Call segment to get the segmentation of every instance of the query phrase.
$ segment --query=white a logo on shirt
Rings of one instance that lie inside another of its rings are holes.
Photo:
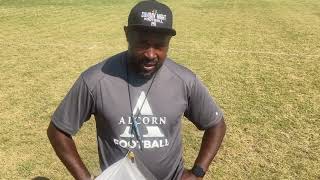
[[[149,138],[160,137],[164,137],[164,134],[163,134],[158,126],[154,126],[155,119],[157,119],[157,117],[153,117],[153,113],[148,101],[146,98],[146,94],[142,91],[135,106],[133,110],[134,118],[136,118],[138,124],[145,124],[146,131],[147,132],[143,134],[143,137]],[[129,131],[131,130],[130,126],[126,126],[126,127],[124,131],[120,136],[121,137],[134,137],[134,135]],[[130,118],[129,117],[128,124],[132,124],[132,119]]]
[[[133,113],[134,116],[141,115],[153,115],[151,108],[144,92],[142,91],[134,108]],[[139,112],[140,110],[140,114]]]

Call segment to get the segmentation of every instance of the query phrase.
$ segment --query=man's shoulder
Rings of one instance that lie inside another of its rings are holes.
[[[100,80],[111,76],[117,77],[121,77],[123,69],[122,60],[124,54],[120,53],[105,59],[99,63],[94,65],[90,67],[81,74],[82,77],[86,83],[89,88],[89,89],[93,89]]]
[[[164,64],[164,65],[170,72],[170,73],[186,83],[186,84],[190,84],[194,81],[196,77],[195,73],[191,71],[191,70],[186,67],[175,62],[172,59],[168,58],[167,59]]]

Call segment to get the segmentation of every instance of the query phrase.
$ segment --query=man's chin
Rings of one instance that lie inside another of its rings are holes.
[[[142,76],[146,78],[150,78],[155,74],[156,70],[152,70],[154,71],[140,71],[139,75],[140,74]]]
[[[144,67],[144,66],[140,68],[140,72],[139,74],[147,78],[151,78],[157,71],[161,66],[162,65],[158,65],[151,68],[149,67]]]

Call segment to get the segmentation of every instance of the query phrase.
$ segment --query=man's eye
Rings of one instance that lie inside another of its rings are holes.
[[[149,43],[143,42],[138,42],[134,44],[134,48],[139,49],[147,49],[152,46],[153,48],[158,49],[162,49],[168,46],[167,45],[166,43],[158,43],[151,45]]]
[[[135,46],[138,48],[147,48],[148,46],[148,44],[143,42],[139,43],[138,42]]]
[[[156,43],[155,48],[160,48],[158,49],[166,47],[167,45],[164,43],[160,43],[158,44],[157,45]]]

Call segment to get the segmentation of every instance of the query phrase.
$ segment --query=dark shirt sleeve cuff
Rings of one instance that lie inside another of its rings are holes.
[[[198,127],[199,130],[205,130],[210,128],[214,126],[220,122],[222,121],[223,117],[223,113],[220,113],[218,117],[215,118],[217,119],[213,121],[209,121],[211,122],[209,123],[204,126]]]
[[[68,134],[72,136],[76,134],[77,132],[77,131],[67,127],[67,125],[60,121],[58,121],[54,116],[52,119],[52,122],[56,127],[57,128],[67,134]]]

